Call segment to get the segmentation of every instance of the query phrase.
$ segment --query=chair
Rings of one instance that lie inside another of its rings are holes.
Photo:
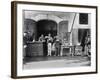
[[[82,46],[79,45],[81,44],[77,44],[76,46],[75,44],[75,49],[74,47],[75,51],[74,55],[78,56],[82,56]]]

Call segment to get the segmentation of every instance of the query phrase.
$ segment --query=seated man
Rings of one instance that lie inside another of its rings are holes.
[[[39,41],[44,42],[45,42],[45,39],[43,34],[39,37]]]

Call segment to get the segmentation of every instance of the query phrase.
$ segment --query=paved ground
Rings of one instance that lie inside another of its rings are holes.
[[[86,66],[90,66],[91,64],[91,62],[89,58],[84,56],[85,57],[81,56],[62,56],[64,57],[56,56],[51,56],[53,57],[50,56],[48,57],[30,57],[32,58],[29,57],[25,58],[24,63],[25,61],[23,68],[25,69],[29,69],[44,68],[52,68],[67,67],[71,67]]]

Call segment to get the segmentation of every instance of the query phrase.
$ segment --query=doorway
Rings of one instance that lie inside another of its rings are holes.
[[[42,33],[45,37],[46,36],[50,33],[52,37],[56,36],[57,34],[57,23],[55,21],[51,20],[50,20],[44,19],[46,20],[41,20],[37,22],[37,40],[41,35]]]

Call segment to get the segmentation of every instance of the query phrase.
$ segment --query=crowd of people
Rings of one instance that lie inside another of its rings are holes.
[[[60,40],[58,36],[52,36],[49,32],[49,35],[48,33],[45,37],[42,33],[38,39],[38,41],[43,42],[43,46],[44,56],[60,56],[61,54],[61,46],[63,42],[62,43],[61,38]],[[82,52],[85,52],[85,54],[90,55],[91,55],[91,39],[90,35],[86,35],[85,37],[86,38],[82,40],[84,41],[82,41],[80,46],[82,46]],[[23,36],[24,44],[24,48],[28,47],[27,46],[27,41],[33,41],[34,43],[35,40],[29,37],[28,33],[24,33],[24,38]]]
[[[60,56],[61,46],[61,41],[58,36],[56,36],[52,37],[50,33],[46,36],[43,35],[43,34],[40,36],[38,41],[44,42],[43,43],[45,56]]]

